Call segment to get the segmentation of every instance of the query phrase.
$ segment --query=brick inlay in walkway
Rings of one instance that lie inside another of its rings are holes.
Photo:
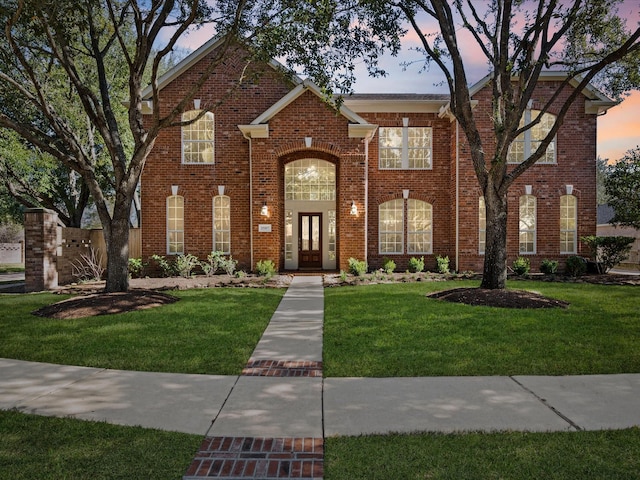
[[[323,478],[323,438],[268,438],[246,437],[206,437],[182,480],[192,480],[218,478],[231,479],[256,479],[271,480],[288,479],[317,480]]]
[[[316,361],[300,361],[256,360],[248,362],[243,370],[242,375],[247,376],[293,377],[322,377],[322,362]]]

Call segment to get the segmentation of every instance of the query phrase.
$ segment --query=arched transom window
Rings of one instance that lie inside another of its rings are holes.
[[[336,189],[335,170],[335,165],[327,161],[316,159],[303,159],[288,163],[285,167],[284,177],[285,179],[285,200],[303,200],[334,201]]]

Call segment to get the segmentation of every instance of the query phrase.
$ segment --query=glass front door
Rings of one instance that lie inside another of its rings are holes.
[[[298,238],[299,248],[298,256],[299,262],[299,268],[322,268],[322,213],[299,213],[299,234]]]

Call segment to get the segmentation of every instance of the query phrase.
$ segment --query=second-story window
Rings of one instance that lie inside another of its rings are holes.
[[[210,112],[206,112],[202,117],[190,124],[182,127],[182,162],[192,164],[209,164],[214,163],[214,115]],[[187,121],[192,120],[202,113],[199,109],[183,113],[182,121]]]
[[[407,117],[403,121],[404,127],[380,127],[378,131],[379,133],[379,169],[432,169],[432,127],[410,127]]]
[[[530,157],[538,148],[553,126],[556,120],[555,115],[548,113],[543,113],[538,123],[521,134],[515,139],[511,145],[507,159],[509,163],[521,163]],[[544,154],[537,162],[539,164],[549,164],[556,163],[556,139],[554,138],[547,148]],[[519,125],[519,129],[532,122],[540,115],[541,111],[528,109],[524,113]]]

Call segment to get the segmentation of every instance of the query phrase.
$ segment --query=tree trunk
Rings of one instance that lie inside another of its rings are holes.
[[[506,285],[507,271],[507,198],[506,193],[497,193],[490,181],[485,192],[486,220],[486,241],[484,265],[482,282],[480,288],[489,289],[504,289]]]
[[[114,216],[110,223],[110,228],[103,230],[107,247],[107,273],[105,290],[107,293],[116,292],[124,292],[128,291],[129,285],[128,264],[129,252],[129,217],[128,213],[131,205],[131,201],[119,201],[116,198],[116,204],[114,208]]]

